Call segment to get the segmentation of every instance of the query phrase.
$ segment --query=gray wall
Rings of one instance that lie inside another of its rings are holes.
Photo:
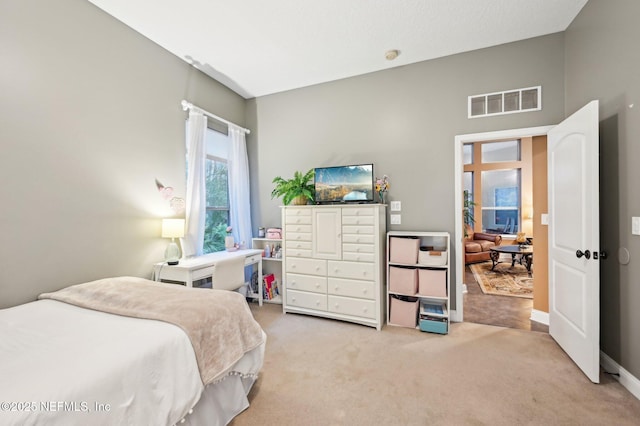
[[[390,178],[389,200],[402,201],[402,225],[387,226],[389,230],[448,231],[453,236],[455,220],[460,216],[454,209],[454,138],[459,134],[548,125],[560,122],[564,115],[564,36],[561,33],[466,53],[264,97],[248,101],[247,124],[256,131],[256,137],[249,148],[252,173],[252,202],[254,226],[280,226],[279,206],[281,200],[270,200],[273,176],[290,177],[295,170],[305,171],[313,167],[368,162],[373,162],[376,175],[387,174]],[[467,119],[467,97],[471,95],[532,86],[542,85],[543,111],[473,119]],[[450,283],[456,283],[454,274]]]
[[[154,178],[175,189],[178,196],[185,197],[184,114],[179,103],[184,99],[244,126],[245,100],[84,0],[65,0],[55,1],[22,0],[0,2],[0,183],[0,236],[0,308],[32,300],[41,292],[54,290],[67,285],[114,275],[150,276],[152,263],[162,260],[167,241],[160,238],[160,218],[172,213],[156,189]]]
[[[616,1],[590,0],[566,32],[566,116],[571,114],[592,99],[600,99],[601,193],[601,247],[608,251],[610,258],[601,262],[601,349],[637,378],[640,377],[640,271],[640,236],[631,235],[631,216],[640,216],[640,196],[636,185],[640,178],[638,163],[640,156],[640,72],[640,53],[637,44],[640,39],[640,28],[636,20],[640,14],[640,3],[636,0],[620,0]],[[618,261],[618,248],[628,249],[631,261],[625,265]]]

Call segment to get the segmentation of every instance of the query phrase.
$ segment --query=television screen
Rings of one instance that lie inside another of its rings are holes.
[[[319,204],[326,203],[367,202],[373,202],[374,198],[374,191],[373,164],[363,164],[359,165],[339,166],[330,167],[315,168],[315,202]]]

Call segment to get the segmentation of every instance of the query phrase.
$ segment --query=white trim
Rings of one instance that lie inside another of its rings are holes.
[[[549,313],[541,311],[534,309],[532,309],[530,319],[531,320],[548,326],[549,324]]]
[[[462,227],[463,192],[462,188],[463,166],[463,162],[462,147],[464,143],[503,139],[520,138],[539,135],[546,135],[555,125],[516,129],[461,135],[456,135],[454,141],[454,193],[456,218],[454,221],[454,234],[452,239],[455,244],[456,286],[456,319],[453,321],[463,322],[463,282],[464,272],[463,243],[464,235]],[[460,212],[459,217],[456,212]]]
[[[618,380],[620,384],[630,392],[635,397],[640,400],[640,380],[627,371],[605,353],[600,350],[600,364],[605,371],[609,373],[619,374],[619,378],[615,376],[611,376]]]
[[[454,310],[450,310],[449,312],[450,322],[462,322],[462,314],[458,315],[458,312],[462,312],[463,311]]]

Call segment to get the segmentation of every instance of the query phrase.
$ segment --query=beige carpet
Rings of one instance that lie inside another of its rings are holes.
[[[385,326],[382,331],[338,321],[293,314],[282,314],[280,305],[266,305],[262,307],[252,304],[251,309],[268,336],[265,361],[260,377],[249,395],[251,406],[232,421],[233,425],[610,425],[637,425],[640,418],[640,402],[610,376],[602,373],[602,384],[594,385],[581,373],[547,334],[468,323],[453,324],[449,335],[436,335],[405,328]]]
[[[472,271],[476,280],[485,294],[528,298],[533,299],[533,278],[529,276],[526,267],[517,263],[512,267],[510,263],[500,263],[496,266],[494,271],[491,270],[492,266],[492,261],[469,265]]]

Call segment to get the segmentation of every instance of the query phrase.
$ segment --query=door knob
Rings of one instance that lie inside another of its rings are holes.
[[[583,253],[582,251],[578,249],[576,252],[576,256],[579,258],[581,258],[583,255],[586,259],[590,259],[591,255],[591,254],[589,250],[585,250]]]

